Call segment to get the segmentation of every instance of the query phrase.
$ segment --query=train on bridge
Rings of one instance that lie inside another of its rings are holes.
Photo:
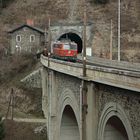
[[[71,61],[75,62],[77,60],[78,48],[77,44],[76,43],[69,40],[64,40],[62,41],[58,41],[53,43],[52,46],[52,50],[51,54],[50,54],[52,58],[60,59],[62,60]],[[43,52],[44,55],[47,56],[48,56],[48,50],[46,47]]]

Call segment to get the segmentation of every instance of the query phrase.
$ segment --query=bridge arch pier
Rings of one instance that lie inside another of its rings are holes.
[[[67,107],[69,107],[72,114],[71,114],[73,119],[76,119],[74,120],[75,122],[75,126],[77,122],[77,129],[79,129],[79,130],[76,131],[79,133],[80,133],[80,115],[79,111],[80,112],[79,106],[74,94],[70,89],[64,89],[60,97],[59,96],[58,107],[58,112],[57,110],[58,114],[59,112],[57,121],[58,127],[58,135],[57,139],[59,137],[61,140],[61,136],[60,136],[62,128],[61,130],[63,121],[62,119],[66,119],[63,117],[67,117],[65,116],[64,116],[67,110]],[[69,122],[71,121],[73,120],[69,120]],[[79,135],[78,133],[77,135]]]
[[[60,139],[63,140],[72,140],[70,139],[76,140],[80,140],[79,126],[78,126],[77,122],[73,109],[68,105],[67,105],[64,110],[62,116],[61,120],[60,133]]]
[[[120,137],[125,140],[134,140],[133,132],[129,121],[123,109],[119,104],[113,102],[109,102],[111,103],[106,104],[103,111],[102,112],[99,122],[98,129],[98,140],[105,140],[106,138],[105,134],[108,130],[106,129],[111,129],[111,131],[117,131],[114,133],[118,133],[118,137]],[[112,122],[116,122],[116,124],[112,124]],[[120,133],[123,132],[123,134]]]
[[[49,120],[51,121],[48,127],[54,133],[50,132],[52,134],[48,134],[52,136],[50,136],[50,140],[65,140],[66,136],[68,140],[72,138],[74,139],[72,140],[80,140],[81,130],[80,131],[81,126],[80,121],[79,105],[77,101],[73,92],[69,89],[64,89],[59,98],[57,102],[56,111],[56,116],[49,116]],[[53,102],[51,102],[49,103],[53,104]],[[68,136],[71,135],[71,137]],[[75,134],[72,134],[73,133]]]

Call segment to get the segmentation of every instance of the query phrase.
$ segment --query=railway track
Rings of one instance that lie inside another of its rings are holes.
[[[110,60],[94,57],[87,57],[86,64],[88,65],[101,67],[106,68],[118,69],[121,70],[135,72],[140,73],[140,64],[136,63],[123,62],[119,62],[115,60]],[[78,54],[78,59],[77,61],[78,63],[82,63],[82,56],[79,56]]]
[[[121,61],[119,62],[116,60],[111,60],[100,58],[95,57],[87,56],[86,65],[91,66],[95,66],[101,68],[113,69],[115,70],[124,71],[138,73],[136,74],[140,75],[140,64],[138,63],[133,63]],[[72,62],[74,63],[78,63],[77,64],[79,63],[81,64],[83,63],[82,56],[80,55],[78,55],[76,62]],[[56,59],[58,58],[51,57],[51,59]],[[65,61],[67,60],[60,59],[58,60]]]

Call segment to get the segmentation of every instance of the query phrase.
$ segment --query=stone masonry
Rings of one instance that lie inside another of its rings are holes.
[[[133,88],[125,88],[125,83],[121,88],[112,84],[107,82],[103,83],[104,80],[103,76],[107,74],[108,78],[112,78],[117,74],[111,67],[107,73],[104,68],[100,68],[97,73],[91,74],[95,69],[91,71],[87,71],[87,76],[93,76],[92,78],[86,79],[87,91],[87,103],[88,105],[86,119],[86,126],[87,140],[103,140],[106,135],[109,139],[109,132],[113,134],[113,137],[115,137],[114,132],[118,133],[118,138],[124,137],[129,140],[140,140],[140,116],[139,112],[140,112],[139,108],[140,100],[138,82],[137,85],[137,89]],[[42,72],[42,82],[43,97],[47,96],[46,100],[47,104],[43,103],[43,110],[45,111],[47,118],[47,123],[49,140],[56,140],[65,139],[61,132],[63,132],[68,138],[72,138],[75,140],[80,140],[82,131],[81,122],[81,89],[82,77],[80,76],[81,72],[80,65],[78,66],[69,62],[59,62],[59,60],[51,60],[49,69],[46,67],[48,66],[43,56],[41,59],[44,66]],[[74,113],[77,124],[74,121],[74,117],[70,118],[68,117],[72,116],[72,113],[67,116],[67,111],[68,107],[71,107]],[[132,76],[131,79],[132,81],[135,76],[136,79],[136,75],[132,75],[129,72],[126,76],[127,71],[123,70],[126,72],[124,73],[125,77],[121,80],[125,80],[129,74]],[[118,129],[118,125],[109,121],[115,119],[113,118],[117,119],[119,126],[120,130]],[[79,130],[76,130],[75,131],[77,134],[68,136],[72,131],[78,127]],[[96,81],[96,76],[100,77],[103,81]],[[123,77],[123,73],[119,72],[118,75]],[[110,75],[112,69],[115,75]],[[76,136],[78,136],[78,131],[80,134],[80,138]],[[74,127],[74,129],[71,129],[70,125]],[[130,79],[126,82],[130,83]],[[103,70],[104,74],[100,72]],[[110,130],[108,133],[108,126]],[[136,80],[139,80],[138,76]],[[113,79],[110,81],[113,82]],[[123,134],[126,133],[126,135]]]

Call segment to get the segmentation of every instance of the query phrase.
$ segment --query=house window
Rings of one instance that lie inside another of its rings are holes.
[[[16,42],[21,42],[21,35],[17,35],[16,38]]]
[[[30,42],[35,42],[35,35],[30,35]]]

